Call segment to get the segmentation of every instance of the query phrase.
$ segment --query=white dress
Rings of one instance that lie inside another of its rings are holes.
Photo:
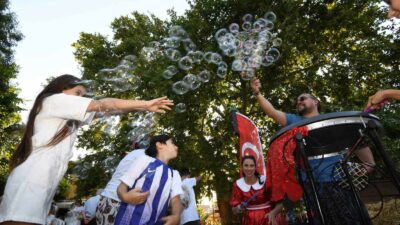
[[[42,109],[36,118],[34,128],[34,133],[32,137],[32,152],[26,160],[12,171],[8,178],[0,208],[0,222],[7,221],[17,221],[41,224],[45,224],[52,200],[58,187],[59,182],[67,170],[68,162],[72,155],[72,150],[76,137],[77,129],[69,136],[56,145],[48,147],[44,147],[65,124],[68,119],[78,120],[86,123],[90,122],[95,113],[85,113],[92,99],[61,93],[47,97],[43,102]]]

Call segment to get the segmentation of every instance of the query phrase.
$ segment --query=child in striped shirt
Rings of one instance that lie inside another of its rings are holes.
[[[118,187],[117,191],[118,195],[122,202],[116,217],[115,225],[139,225],[178,224],[182,210],[180,196],[183,192],[181,186],[181,178],[178,172],[168,166],[169,160],[176,158],[178,153],[178,149],[171,137],[167,135],[159,135],[152,138],[149,146],[146,150],[146,154],[138,158],[135,163],[121,178],[121,183]],[[169,203],[172,207],[172,215],[166,216]]]

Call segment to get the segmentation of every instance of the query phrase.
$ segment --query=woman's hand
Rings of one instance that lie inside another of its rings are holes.
[[[147,106],[146,108],[148,111],[160,113],[165,113],[165,110],[170,110],[172,109],[168,106],[172,106],[173,105],[173,101],[168,99],[165,95],[164,97],[162,97],[147,101]]]
[[[232,208],[233,213],[236,214],[240,214],[242,212],[242,208],[241,210],[240,205],[237,206]]]
[[[268,219],[268,224],[272,225],[276,225],[278,224],[276,218],[277,212],[273,210],[268,213],[263,217]]]
[[[277,216],[281,211],[283,207],[283,206],[282,202],[277,202],[275,206],[269,213],[265,214],[264,218],[268,218],[268,224],[275,225],[279,224],[277,222],[277,218],[276,218]]]

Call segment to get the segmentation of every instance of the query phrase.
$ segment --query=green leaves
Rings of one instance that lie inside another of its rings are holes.
[[[13,59],[13,49],[17,43],[22,39],[22,34],[17,29],[16,15],[9,11],[9,1],[0,1],[0,141],[0,193],[3,193],[3,190],[8,172],[8,161],[13,150],[17,147],[20,136],[20,126],[17,125],[21,119],[19,113],[21,109],[19,105],[22,101],[18,96],[18,90],[14,80],[18,72],[18,68]]]

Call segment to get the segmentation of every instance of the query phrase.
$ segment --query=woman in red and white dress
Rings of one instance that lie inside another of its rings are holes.
[[[285,217],[280,212],[283,207],[281,202],[276,202],[274,203],[269,201],[269,193],[266,189],[265,184],[265,176],[260,176],[256,169],[256,159],[252,156],[244,156],[241,163],[243,174],[244,176],[234,182],[230,204],[234,213],[237,214],[243,211],[243,216],[242,225],[286,225],[287,223]]]

